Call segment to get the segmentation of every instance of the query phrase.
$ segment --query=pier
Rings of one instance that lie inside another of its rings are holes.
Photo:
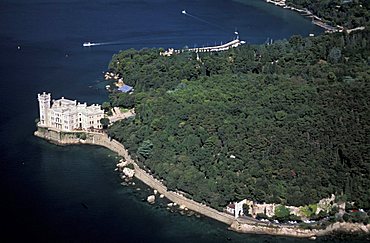
[[[239,38],[237,38],[233,40],[224,44],[212,46],[195,48],[189,48],[176,50],[172,48],[171,48],[164,52],[161,52],[160,55],[165,56],[172,56],[170,55],[181,53],[185,51],[196,52],[196,53],[203,52],[216,52],[225,51],[231,48],[233,48],[237,47],[246,43],[247,42],[239,40]]]
[[[228,49],[240,46],[240,45],[245,44],[245,41],[242,41],[238,39],[236,39],[234,40],[221,45],[215,46],[204,47],[198,48],[191,48],[187,49],[188,51],[195,52],[216,52],[228,50]]]
[[[312,18],[312,23],[323,28],[328,32],[342,32],[343,28],[344,27],[338,26],[340,27],[335,27],[331,26],[328,24],[324,22],[320,19],[319,21],[317,17],[316,19],[314,15]]]

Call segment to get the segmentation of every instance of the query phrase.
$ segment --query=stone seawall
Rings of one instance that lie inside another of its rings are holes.
[[[319,231],[320,230],[310,230],[306,229],[292,228],[280,226],[272,226],[274,227],[258,224],[251,224],[241,223],[237,221],[234,221],[229,228],[237,232],[245,233],[264,234],[275,235],[284,236],[288,236],[302,238],[307,238],[316,237]]]
[[[61,132],[51,129],[47,129],[43,128],[35,131],[34,135],[49,141],[50,142],[55,143],[60,145],[79,144],[84,144],[97,145],[105,147],[117,153],[131,163],[135,163],[134,162],[122,144],[115,140],[109,138],[107,134],[103,133],[96,133],[92,132],[86,133],[86,139],[81,139],[77,137],[77,134],[82,132],[70,132],[72,133]]]
[[[331,234],[334,232],[359,233],[370,234],[370,225],[364,226],[366,225],[351,223],[336,223],[329,226],[323,230],[315,230],[301,229],[297,227],[285,227],[281,225],[275,225],[273,226],[260,222],[253,221],[241,218],[236,219],[231,215],[218,211],[217,210],[187,198],[176,192],[167,190],[163,183],[155,178],[137,165],[123,145],[117,141],[108,137],[108,135],[104,133],[94,133],[92,132],[86,133],[86,139],[82,139],[78,138],[77,134],[82,132],[77,132],[67,133],[45,128],[40,128],[33,134],[36,136],[60,145],[77,144],[87,144],[103,146],[117,153],[121,156],[128,162],[134,164],[135,173],[135,177],[143,182],[150,187],[157,190],[161,194],[162,194],[171,201],[184,206],[193,211],[224,223],[230,225],[230,229],[239,232],[246,233],[265,234],[307,238]]]
[[[367,225],[356,223],[337,222],[330,225],[327,228],[318,230],[319,229],[303,229],[295,227],[291,228],[281,226],[269,227],[262,225],[245,224],[235,221],[234,221],[230,228],[238,232],[244,233],[265,234],[274,235],[295,237],[304,238],[311,238],[313,239],[319,236],[323,236],[338,233],[343,233],[354,234],[352,233],[369,234],[370,232],[370,225]]]
[[[232,215],[220,212],[214,209],[207,206],[194,201],[185,197],[180,194],[173,191],[168,191],[166,187],[159,181],[140,168],[135,164],[135,177],[142,181],[150,187],[155,189],[162,194],[171,201],[176,203],[179,205],[183,205],[189,209],[196,212],[224,223],[231,225],[235,219]]]

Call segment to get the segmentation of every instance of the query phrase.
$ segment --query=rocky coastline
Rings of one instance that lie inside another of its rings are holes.
[[[296,227],[292,227],[266,226],[258,224],[247,224],[234,221],[229,228],[231,230],[242,233],[265,234],[271,235],[284,236],[315,239],[319,237],[336,234],[337,233],[353,234],[357,233],[364,234],[370,234],[370,225],[366,225],[355,223],[337,222],[330,225],[324,229],[303,229]]]
[[[154,194],[147,197],[148,203],[154,203],[156,198],[155,194],[159,193],[161,198],[165,197],[172,202],[170,206],[179,205],[181,210],[190,210],[192,211],[224,223],[230,226],[229,229],[237,232],[244,233],[262,234],[316,239],[316,237],[330,235],[334,233],[363,234],[370,234],[370,225],[366,225],[355,223],[342,223],[338,222],[330,225],[323,229],[303,229],[296,226],[276,225],[272,225],[268,223],[259,221],[254,221],[242,218],[235,218],[231,215],[217,210],[203,204],[194,201],[177,192],[169,191],[163,183],[155,178],[147,172],[139,167],[135,161],[131,157],[123,145],[113,139],[109,138],[107,134],[103,133],[90,132],[86,132],[86,139],[81,139],[74,133],[61,132],[51,128],[38,127],[34,134],[36,136],[58,145],[81,144],[88,144],[102,146],[107,148],[114,152],[118,153],[122,158],[117,165],[118,169],[122,171],[126,178],[130,178],[134,177],[138,179],[154,190]],[[126,166],[131,164],[132,169]]]
[[[325,29],[325,31],[330,33],[335,32],[342,32],[344,28],[344,27],[338,25],[334,27],[335,26],[330,26],[325,20],[315,15],[310,11],[306,9],[300,9],[293,6],[287,5],[285,0],[264,0],[268,3],[271,3],[279,7],[290,10],[295,11],[306,17],[312,18],[312,23],[324,29]]]

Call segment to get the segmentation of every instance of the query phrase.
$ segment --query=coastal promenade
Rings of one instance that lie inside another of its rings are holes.
[[[72,134],[65,134],[61,135],[56,129],[43,129],[43,131],[38,130],[33,134],[36,136],[61,145],[76,144],[86,144],[103,146],[115,152],[126,160],[126,162],[133,164],[135,172],[134,176],[150,187],[157,190],[161,194],[162,194],[171,201],[184,206],[191,210],[224,223],[230,225],[236,220],[232,215],[217,211],[217,210],[187,198],[176,192],[170,191],[162,183],[144,170],[140,168],[137,164],[131,157],[123,145],[117,141],[108,137],[108,135],[104,133],[99,133],[89,132],[85,140],[80,139]]]
[[[102,146],[107,148],[123,157],[125,161],[134,165],[135,177],[143,182],[150,187],[162,194],[171,201],[187,208],[195,212],[229,225],[231,230],[243,233],[265,234],[306,238],[315,238],[319,236],[327,235],[337,231],[346,232],[352,232],[370,233],[370,225],[355,224],[351,223],[337,223],[330,225],[326,228],[321,230],[315,229],[302,229],[297,227],[267,223],[256,220],[243,217],[235,219],[232,215],[221,212],[213,208],[190,199],[174,191],[169,191],[163,183],[141,168],[137,164],[131,157],[123,145],[117,141],[111,138],[107,134],[100,132],[82,132],[86,134],[86,139],[81,139],[77,134],[82,133],[81,131],[71,132],[62,132],[55,129],[41,127],[33,134],[36,136],[60,145],[79,144],[86,144]]]

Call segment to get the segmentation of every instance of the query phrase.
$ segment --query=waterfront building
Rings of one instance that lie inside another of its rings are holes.
[[[124,84],[118,88],[118,91],[125,93],[129,93],[129,92],[133,91],[133,87],[126,84]]]
[[[230,203],[226,208],[226,212],[227,212],[233,215],[235,214],[235,204],[234,203]]]
[[[39,121],[38,126],[43,127],[56,129],[62,131],[84,130],[91,129],[102,129],[102,125],[99,120],[104,117],[104,112],[99,104],[94,104],[89,106],[85,103],[80,103],[75,100],[71,100],[63,98],[56,100],[51,100],[51,94],[43,92],[42,94],[38,94],[39,110]]]
[[[244,201],[231,203],[226,207],[226,212],[231,214],[234,215],[235,218],[237,218],[244,215],[243,206],[243,205],[245,202],[245,200],[242,200]]]

